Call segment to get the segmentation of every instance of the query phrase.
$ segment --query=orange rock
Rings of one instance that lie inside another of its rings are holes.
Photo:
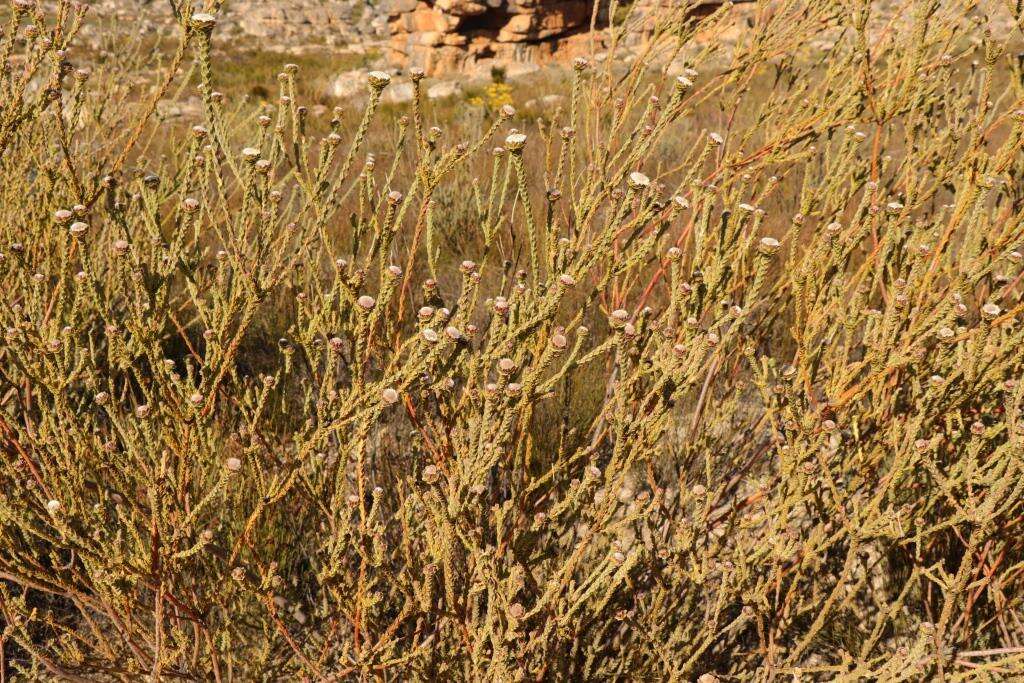
[[[583,25],[590,15],[586,3],[581,0],[567,0],[569,1],[544,6],[527,13],[513,15],[499,33],[497,37],[498,42],[536,41],[556,36]]]
[[[485,4],[471,0],[437,0],[435,6],[449,14],[457,16],[474,16],[485,13],[488,9]]]

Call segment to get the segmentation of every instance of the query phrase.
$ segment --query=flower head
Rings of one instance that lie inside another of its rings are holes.
[[[389,85],[391,81],[391,76],[387,73],[383,71],[372,71],[367,76],[368,82],[371,89],[377,92],[381,91]]]
[[[510,152],[517,153],[521,152],[526,143],[527,137],[524,133],[513,133],[507,136],[505,142],[505,146]]]

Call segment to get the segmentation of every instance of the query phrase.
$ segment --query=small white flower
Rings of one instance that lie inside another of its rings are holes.
[[[208,31],[215,27],[217,22],[216,18],[213,14],[207,13],[197,13],[192,15],[191,20],[192,27],[198,30]]]
[[[642,173],[638,172],[631,172],[628,177],[628,184],[631,189],[638,190],[644,188],[649,187],[650,183],[649,177]]]
[[[505,147],[512,152],[517,152],[522,150],[525,145],[527,137],[524,133],[512,133],[505,139]]]
[[[766,256],[774,255],[780,248],[780,244],[777,239],[770,237],[765,237],[761,239],[759,244],[760,252]]]
[[[383,71],[372,71],[367,76],[369,84],[373,89],[381,90],[391,83],[391,76]]]

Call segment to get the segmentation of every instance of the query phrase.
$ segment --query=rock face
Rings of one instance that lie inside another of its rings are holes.
[[[227,5],[225,14],[246,34],[275,41],[298,40],[305,42],[323,42],[330,45],[354,44],[385,37],[387,33],[386,16],[377,10],[373,3],[363,0],[238,0]]]
[[[598,3],[598,14],[594,14],[594,0],[228,0],[218,13],[220,34],[259,38],[259,44],[270,48],[320,46],[365,50],[371,48],[380,49],[389,68],[422,67],[430,76],[455,72],[484,74],[496,67],[509,71],[526,64],[538,64],[556,59],[563,61],[591,52],[593,38],[587,33],[593,19],[600,26],[606,25],[606,3]],[[167,6],[154,0],[94,0],[104,16],[131,18],[139,27],[144,23],[158,25]],[[663,11],[678,7],[682,0],[634,0],[636,15],[645,19]],[[644,34],[654,21],[635,22]],[[709,8],[722,4],[717,0],[704,0]],[[633,34],[628,41],[643,40],[642,36]]]
[[[398,65],[420,66],[429,74],[471,70],[481,71],[490,67],[525,62],[544,62],[557,53],[559,57],[570,58],[581,53],[589,43],[583,34],[589,26],[593,8],[592,0],[385,0],[380,9],[387,14],[388,40],[388,60]]]

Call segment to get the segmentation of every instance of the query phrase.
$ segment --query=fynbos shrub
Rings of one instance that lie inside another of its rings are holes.
[[[897,17],[875,17],[870,2],[761,2],[727,54],[719,40],[734,20],[728,5],[699,20],[676,8],[658,20],[652,41],[632,60],[615,59],[624,26],[609,30],[610,55],[577,60],[567,74],[565,107],[530,122],[506,104],[488,117],[441,116],[420,99],[422,72],[408,113],[379,106],[393,76],[369,73],[365,107],[353,118],[348,102],[321,117],[299,99],[297,66],[284,67],[273,104],[252,105],[216,91],[218,16],[176,4],[179,44],[143,87],[128,55],[76,68],[72,46],[86,8],[62,2],[53,12],[16,0],[2,42],[0,133],[0,331],[0,671],[22,679],[351,680],[970,680],[1021,675],[1024,466],[1022,293],[1024,85],[1007,36],[988,31],[956,2],[918,1]],[[200,96],[204,119],[195,127],[160,121],[158,103],[181,92]],[[684,75],[668,72],[688,54]]]

